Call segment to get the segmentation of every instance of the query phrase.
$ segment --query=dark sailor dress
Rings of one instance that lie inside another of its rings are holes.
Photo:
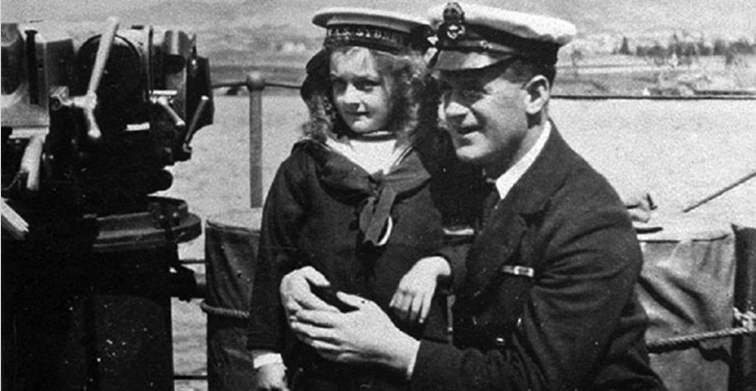
[[[370,174],[347,158],[322,143],[309,139],[300,141],[279,168],[265,202],[256,272],[250,309],[251,318],[248,337],[248,348],[282,352],[292,386],[298,390],[408,389],[408,382],[401,375],[377,368],[370,369],[333,363],[322,358],[313,350],[295,339],[288,329],[279,294],[280,280],[289,272],[308,265],[323,273],[336,290],[358,295],[376,302],[402,330],[417,338],[441,342],[448,341],[444,298],[437,295],[424,325],[410,325],[397,320],[388,306],[400,280],[420,258],[432,254],[444,244],[444,227],[464,225],[475,216],[480,200],[461,194],[478,194],[476,187],[484,182],[476,169],[457,162],[450,142],[443,131],[414,145],[388,174]],[[389,224],[391,228],[387,243],[383,243]]]

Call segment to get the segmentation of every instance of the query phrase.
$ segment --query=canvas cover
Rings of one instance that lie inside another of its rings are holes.
[[[733,328],[734,287],[736,267],[735,238],[732,228],[728,223],[697,219],[678,215],[658,218],[654,222],[661,227],[660,231],[639,234],[644,257],[644,264],[639,285],[639,295],[651,321],[646,336],[651,352],[650,358],[652,365],[662,377],[669,390],[702,391],[727,390],[732,352],[732,338],[725,338],[675,345],[666,345],[662,342],[673,337],[687,336],[692,337],[701,333]]]
[[[259,238],[261,209],[230,210],[230,211],[208,218],[205,229],[206,238],[205,245],[206,260],[207,292],[204,308],[208,315],[207,337],[208,379],[208,388],[216,391],[254,390],[254,370],[251,354],[246,348],[246,340],[248,320],[239,316],[247,312],[252,291]]]

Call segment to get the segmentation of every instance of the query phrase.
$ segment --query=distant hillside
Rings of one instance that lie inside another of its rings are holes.
[[[301,68],[308,57],[321,46],[323,32],[311,24],[311,17],[319,9],[329,6],[365,6],[365,1],[349,0],[140,0],[99,0],[97,9],[65,6],[59,10],[54,7],[71,2],[79,4],[85,0],[3,0],[3,14],[13,16],[13,7],[21,8],[33,2],[37,8],[64,21],[76,23],[103,21],[109,16],[119,17],[122,26],[137,24],[177,28],[197,34],[199,50],[215,65]],[[514,10],[547,14],[570,20],[577,25],[579,34],[572,46],[564,51],[567,56],[574,49],[585,55],[610,53],[619,49],[624,37],[630,37],[631,43],[652,46],[657,42],[664,46],[673,34],[697,41],[719,37],[732,40],[743,37],[752,43],[756,37],[756,0],[643,0],[623,1],[577,0],[478,0],[484,4],[504,5]],[[423,16],[429,7],[444,2],[439,0],[375,0],[369,5],[375,8],[404,11]]]
[[[481,3],[503,5],[514,10],[540,13],[564,18],[576,24],[579,32],[575,40],[560,52],[560,93],[638,94],[653,89],[681,90],[725,88],[754,88],[753,66],[756,50],[756,0],[638,0],[615,2],[592,0],[477,0]],[[322,46],[323,31],[312,25],[311,18],[316,11],[327,6],[366,6],[365,1],[355,0],[99,0],[2,0],[2,21],[44,20],[61,22],[64,31],[72,32],[87,25],[85,37],[100,31],[107,17],[114,16],[120,18],[122,29],[134,24],[180,29],[197,35],[199,53],[210,59],[213,83],[226,86],[243,81],[249,71],[261,71],[269,81],[296,85],[302,82],[305,62]],[[374,8],[402,11],[423,16],[428,8],[445,0],[374,0],[369,5]],[[749,50],[731,52],[749,55],[748,59],[724,55],[734,42]],[[687,54],[692,49],[695,55]]]
[[[150,1],[147,6],[127,7],[128,2],[121,2],[110,11],[97,13],[67,13],[62,16],[72,22],[102,20],[111,15],[119,17],[123,25],[146,24],[177,27],[198,34],[200,50],[223,63],[244,61],[233,54],[256,53],[281,53],[285,55],[311,53],[319,48],[322,32],[311,24],[311,17],[317,10],[327,6],[366,6],[362,0],[250,0],[239,2],[212,0],[169,1]],[[665,41],[674,32],[712,37],[734,38],[739,37],[756,38],[756,0],[729,0],[725,1],[705,0],[641,0],[614,2],[591,0],[507,0],[506,6],[514,10],[543,13],[568,19],[578,26],[579,33],[578,42],[584,52],[604,52],[613,50],[625,36]],[[401,10],[423,16],[429,6],[439,4],[438,0],[376,0],[369,5],[374,8]],[[478,3],[501,5],[501,0],[482,0]]]
[[[498,0],[479,0],[481,4],[504,5],[514,10],[544,13],[568,19],[576,24],[581,34],[586,35],[603,33],[620,34],[656,33],[661,31],[682,30],[720,36],[756,36],[756,0],[665,0],[602,1],[598,0],[509,0],[505,2]],[[115,14],[128,23],[188,26],[197,31],[224,31],[248,28],[253,29],[266,27],[272,32],[309,36],[319,32],[310,23],[311,17],[316,10],[332,6],[366,6],[365,1],[349,0],[250,0],[239,2],[204,0],[170,0],[148,2],[149,6],[129,7],[127,1],[109,11],[100,13],[70,12],[61,15],[72,21],[104,19],[109,14]],[[443,2],[436,0],[374,0],[369,6],[376,8],[404,11],[423,16],[429,7]]]

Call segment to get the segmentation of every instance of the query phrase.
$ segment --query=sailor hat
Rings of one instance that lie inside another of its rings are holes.
[[[572,40],[576,33],[576,27],[571,23],[555,18],[518,12],[474,4],[450,2],[445,5],[435,7],[429,11],[432,25],[437,28],[437,41],[435,45],[438,51],[432,65],[435,70],[458,70],[482,68],[509,59],[520,58],[552,65],[556,63],[558,49]]]
[[[316,13],[313,19],[313,24],[326,28],[326,37],[323,46],[328,49],[343,46],[361,46],[396,53],[410,49],[423,51],[429,47],[428,37],[432,34],[430,24],[422,18],[417,18],[404,14],[380,10],[361,8],[326,8]]]

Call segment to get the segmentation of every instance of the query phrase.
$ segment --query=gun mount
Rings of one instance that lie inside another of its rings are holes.
[[[3,143],[9,153],[3,167],[3,197],[10,200],[49,200],[98,215],[118,214],[144,209],[145,196],[170,187],[173,176],[163,168],[191,158],[191,138],[202,127],[212,123],[213,109],[208,60],[197,55],[194,38],[181,31],[138,26],[116,33],[117,25],[112,20],[105,33],[92,36],[80,42],[43,24],[26,26],[3,23],[3,96],[2,117]],[[27,146],[44,137],[44,148],[24,153]],[[38,172],[30,172],[30,165],[38,168]]]
[[[126,389],[173,390],[173,379],[170,298],[175,295],[176,276],[187,270],[178,265],[177,244],[198,237],[201,231],[200,218],[190,213],[184,201],[151,195],[172,186],[172,175],[165,167],[191,159],[191,142],[197,131],[214,120],[208,59],[197,55],[196,37],[181,31],[140,25],[119,31],[117,20],[111,19],[102,33],[87,31],[62,31],[54,23],[2,24],[2,91],[3,303],[3,389],[26,390],[75,389],[115,390]]]

